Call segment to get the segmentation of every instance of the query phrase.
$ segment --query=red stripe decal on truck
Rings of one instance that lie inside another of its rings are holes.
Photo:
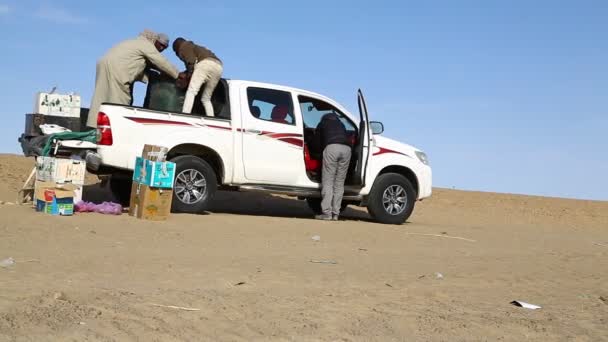
[[[232,130],[232,128],[230,127],[217,126],[213,125],[205,125],[208,127],[217,129],[228,130]]]
[[[149,124],[170,125],[178,125],[189,126],[193,126],[192,124],[184,122],[177,121],[163,120],[155,119],[143,118],[129,117],[125,117],[125,118],[141,124]]]
[[[300,139],[287,137],[288,138],[284,138],[276,139],[290,144],[295,145],[299,147],[303,147],[303,140]]]
[[[268,132],[268,133],[264,135],[268,135],[270,137],[277,139],[286,138],[290,137],[291,138],[301,138],[302,136],[302,134],[287,133],[272,133]]]
[[[231,127],[218,126],[214,125],[208,125],[196,123],[196,124],[178,121],[165,120],[157,119],[143,118],[129,117],[124,117],[133,121],[141,124],[145,124],[150,125],[150,124],[159,125],[171,125],[188,126],[204,128],[205,127],[224,130],[231,130]]]
[[[388,149],[382,147],[378,147],[379,149],[379,151],[373,154],[374,156],[389,153],[399,154],[402,155],[407,156],[406,154],[396,151]]]

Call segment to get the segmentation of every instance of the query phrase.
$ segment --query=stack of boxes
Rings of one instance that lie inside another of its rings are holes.
[[[35,196],[34,205],[37,211],[44,212],[53,215],[59,215],[68,216],[73,215],[74,209],[74,204],[82,200],[82,193],[86,172],[86,161],[70,159],[65,159],[50,157],[38,157],[36,160],[36,171]]]
[[[40,125],[45,124],[54,124],[75,131],[81,131],[81,101],[80,96],[73,94],[61,94],[40,92],[36,94],[34,101],[33,114],[26,114],[26,122],[25,135],[30,136],[36,136],[41,135]]]
[[[88,115],[88,108],[81,108],[81,99],[79,95],[73,94],[61,94],[40,92],[35,95],[33,110],[31,114],[25,114],[25,127],[24,132],[18,139],[21,144],[22,149],[25,156],[36,156],[41,154],[37,146],[37,138],[43,136],[44,134],[41,128],[42,125],[56,125],[70,130],[76,132],[87,130],[86,126],[86,122]]]
[[[134,170],[131,194],[129,214],[141,219],[159,221],[166,220],[170,215],[173,193],[173,186],[175,177],[176,167],[175,163],[166,161],[167,149],[163,147],[150,145],[145,145],[141,157],[137,157]]]

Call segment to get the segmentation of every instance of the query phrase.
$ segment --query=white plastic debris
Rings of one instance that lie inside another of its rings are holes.
[[[67,299],[66,295],[62,292],[58,292],[54,293],[53,297],[55,300],[66,301]]]
[[[319,235],[314,235],[313,237],[312,235],[312,240],[316,242],[318,242],[322,239],[321,238]]]
[[[15,264],[15,260],[11,257],[8,258],[1,261],[0,262],[0,267],[5,268],[7,268],[13,266]]]
[[[310,260],[311,263],[322,264],[330,264],[334,265],[339,263],[338,262],[331,260]]]
[[[444,275],[442,273],[436,272],[438,273],[435,273],[436,278],[439,279],[444,279]]]
[[[528,309],[533,310],[541,309],[543,307],[532,304],[521,301],[515,301],[511,302],[511,304],[516,306]]]
[[[42,132],[46,135],[58,133],[68,132],[72,131],[64,127],[54,124],[44,124],[39,126]]]

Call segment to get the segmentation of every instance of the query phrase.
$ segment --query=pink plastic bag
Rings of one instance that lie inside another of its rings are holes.
[[[81,213],[84,212],[94,212],[103,214],[114,215],[121,215],[123,207],[119,204],[110,202],[104,202],[100,204],[96,204],[91,202],[86,202],[82,201],[77,203],[75,207],[76,211]]]

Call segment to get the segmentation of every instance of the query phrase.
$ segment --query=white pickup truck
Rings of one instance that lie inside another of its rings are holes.
[[[369,121],[366,105],[362,93],[358,93],[359,116],[355,117],[335,101],[316,93],[284,86],[237,80],[222,80],[213,95],[214,117],[203,114],[188,114],[155,110],[148,106],[138,107],[103,103],[98,114],[98,147],[95,164],[97,174],[112,174],[111,187],[120,198],[128,200],[129,184],[136,157],[141,153],[144,144],[160,145],[169,148],[168,159],[178,164],[172,211],[198,213],[207,209],[217,190],[256,191],[293,196],[307,201],[313,211],[318,212],[320,204],[320,152],[313,142],[315,128],[324,114],[334,112],[340,117],[352,138],[353,154],[344,197],[343,208],[349,205],[365,206],[377,222],[389,224],[401,224],[410,217],[416,201],[430,196],[432,191],[432,173],[425,153],[414,147],[380,136],[384,129],[382,123]]]

